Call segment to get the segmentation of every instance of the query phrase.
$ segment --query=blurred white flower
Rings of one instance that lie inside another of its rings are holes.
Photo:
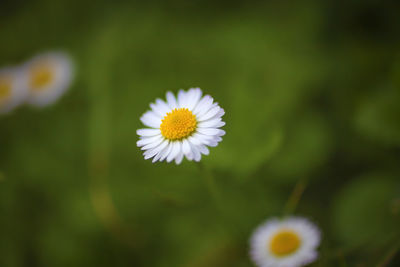
[[[7,68],[0,69],[0,113],[8,113],[21,104],[25,101],[28,94],[28,89],[24,80],[22,73],[19,68],[9,67],[5,67]]]
[[[306,265],[316,260],[318,256],[317,248],[320,243],[321,235],[319,229],[307,219],[298,217],[290,217],[280,220],[275,218],[268,220],[256,229],[251,238],[250,245],[250,255],[255,264],[260,267],[297,267]]]
[[[143,124],[150,128],[136,130],[141,139],[136,143],[144,151],[144,158],[147,159],[153,158],[153,162],[166,160],[168,162],[175,160],[176,164],[180,164],[184,156],[189,160],[201,161],[201,154],[208,155],[210,150],[206,146],[215,147],[221,141],[225,131],[218,129],[226,124],[221,119],[225,112],[209,95],[202,96],[202,91],[198,88],[193,88],[186,91],[180,90],[177,98],[169,91],[166,95],[167,102],[157,98],[155,103],[150,104],[151,110],[147,112],[140,118]]]
[[[38,55],[26,63],[23,68],[26,78],[27,85],[29,89],[30,94],[27,100],[28,103],[34,106],[43,107],[51,104],[58,100],[65,92],[69,87],[73,78],[73,66],[71,58],[67,54],[60,52],[50,52]]]

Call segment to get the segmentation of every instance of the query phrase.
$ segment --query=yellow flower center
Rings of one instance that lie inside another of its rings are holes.
[[[42,63],[32,67],[30,75],[30,82],[32,90],[37,92],[41,91],[46,88],[46,86],[52,82],[54,78],[54,73],[50,64]]]
[[[7,78],[4,78],[0,77],[0,102],[4,101],[5,100],[11,96],[12,87],[12,83],[11,79]]]
[[[190,111],[186,108],[178,108],[180,109],[175,109],[166,115],[162,121],[160,128],[162,135],[166,138],[170,140],[177,140],[185,138],[191,135],[195,130],[197,125],[197,121],[195,115]]]
[[[279,257],[284,256],[286,256],[293,253],[294,252],[300,247],[301,241],[300,237],[294,232],[289,230],[283,230],[275,235],[272,239],[270,243],[270,250],[274,255]]]

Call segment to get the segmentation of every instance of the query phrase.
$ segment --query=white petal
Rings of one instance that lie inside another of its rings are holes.
[[[190,145],[188,141],[189,140],[184,139],[182,142],[182,150],[185,155],[188,155],[192,153]]]
[[[170,141],[165,139],[159,146],[160,150],[160,152],[158,153],[160,153],[168,146],[169,142]]]
[[[137,132],[138,135],[143,136],[155,136],[161,134],[161,131],[158,129],[138,129]]]
[[[188,92],[184,92],[183,96],[180,98],[182,98],[179,103],[180,103],[180,107],[183,108],[188,108],[190,103],[191,103],[191,99],[193,96],[193,91],[191,90],[186,91]],[[179,98],[179,95],[178,96]]]
[[[189,109],[191,106],[192,108],[192,103],[194,100],[194,96],[195,98],[196,93],[195,89],[191,88],[193,89],[189,89],[186,94],[185,105],[185,107]]]
[[[200,122],[199,124],[198,122],[198,127],[205,128],[217,128],[221,127],[225,125],[225,121],[224,123],[221,118],[216,118],[218,119],[214,119]]]
[[[217,128],[219,128],[224,126],[227,124],[223,121],[220,122],[214,126]]]
[[[200,145],[202,144],[201,140],[200,140],[194,136],[190,136],[188,139],[188,141],[195,145]]]
[[[198,133],[197,133],[193,135],[193,137],[200,141],[203,144],[213,147],[217,146],[218,142],[216,140],[217,137],[215,136],[205,135]]]
[[[200,161],[202,156],[201,157],[201,153],[197,151],[198,153],[195,154],[194,160],[197,162],[199,162]]]
[[[178,166],[182,161],[184,156],[182,150],[175,159],[175,162]]]
[[[167,147],[166,147],[160,151],[154,156],[152,161],[153,163],[157,162],[160,158],[162,154]],[[163,142],[162,145],[164,144]]]
[[[203,92],[199,89],[201,88],[194,88],[190,90],[192,90],[192,94],[190,100],[188,101],[187,108],[191,111],[193,110],[198,103],[201,97],[202,93]]]
[[[161,161],[162,161],[168,156],[172,149],[172,142],[168,141],[168,146],[167,146],[159,153],[160,155],[159,159],[161,163]]]
[[[194,155],[192,152],[190,153],[186,155],[185,155],[188,160],[191,161],[193,160]]]
[[[222,117],[225,113],[224,109],[221,108],[219,111],[213,118],[218,118]]]
[[[208,155],[209,154],[209,150],[206,146],[201,143],[200,143],[197,145],[196,145],[192,142],[189,141],[191,146],[192,147],[196,147],[199,151],[201,153],[205,155]]]
[[[214,128],[198,128],[197,131],[202,134],[207,135],[215,136],[220,134],[222,130]]]
[[[195,157],[193,157],[196,162],[199,162],[201,159],[201,154],[197,147],[193,145],[191,145],[192,152],[194,156]]]
[[[177,108],[178,106],[176,99],[172,92],[167,92],[166,96],[167,102],[167,103],[171,109],[172,110]]]
[[[161,124],[161,118],[153,112],[151,111],[149,111],[142,115],[142,116],[140,119],[144,125],[145,125],[152,128],[159,128],[159,127]]]
[[[171,111],[171,110],[167,103],[166,104],[163,100],[159,99],[156,99],[156,103],[162,110],[165,114]]]
[[[218,142],[210,140],[211,141],[209,141],[205,144],[211,147],[216,147],[218,144]]]
[[[160,135],[159,137],[158,135],[159,139],[158,139],[153,142],[146,145],[141,148],[141,150],[146,150],[154,148],[160,145],[165,139]]]
[[[199,146],[198,147],[199,151],[203,154],[205,155],[209,155],[209,150],[206,146],[202,145],[201,145]]]
[[[216,107],[211,108],[208,112],[203,115],[199,115],[198,118],[199,121],[205,121],[209,119],[214,117],[219,111],[221,108],[218,106],[214,106]]]
[[[217,112],[218,113],[211,118],[207,120],[212,120],[217,119],[222,117],[225,113],[224,109],[220,108],[221,109]]]
[[[151,103],[150,102],[150,107],[153,112],[156,113],[158,117],[162,117],[165,116],[165,112],[164,114],[160,108],[159,108],[157,104]]]
[[[178,93],[178,104],[180,108],[183,108],[187,106],[185,106],[186,104],[186,92],[182,90],[181,89]]]
[[[217,118],[219,119],[215,119],[203,121],[198,123],[197,126],[203,128],[219,128],[215,126],[218,125],[219,125],[222,120],[221,118]],[[224,124],[225,126],[225,123]]]
[[[182,149],[184,153],[184,154],[189,161],[192,161],[194,156],[193,152],[188,140],[186,139],[184,139],[182,143]]]
[[[193,136],[194,139],[196,139],[196,142],[200,142],[198,143],[203,144],[209,141],[214,139],[214,136],[204,135],[199,133],[195,133]],[[194,141],[191,140],[193,139],[190,139],[191,141],[192,142],[197,145],[199,145],[194,142]]]
[[[146,160],[153,157],[154,156],[162,150],[160,147],[156,147],[154,148],[146,151],[142,154],[146,157],[144,157]]]
[[[212,105],[213,101],[213,99],[211,96],[207,95],[205,95],[200,101],[193,111],[193,113],[197,116],[199,116],[207,112]]]
[[[147,111],[141,116],[150,115],[157,118],[161,119],[163,117],[160,116],[152,110],[148,110],[150,111]]]
[[[180,141],[177,141],[173,142],[172,150],[171,151],[167,158],[167,162],[171,162],[179,153],[180,151],[181,153],[181,145]]]
[[[153,163],[157,161],[162,155],[162,154],[167,147],[169,143],[169,140],[165,140],[157,147],[159,148],[159,152],[157,153],[153,159]]]
[[[144,146],[148,144],[152,144],[151,143],[155,142],[161,138],[163,137],[160,135],[155,135],[157,136],[145,137],[140,137],[142,138],[138,141],[137,142],[137,146],[140,147]]]
[[[219,134],[218,132],[217,136],[223,136],[227,133],[223,130],[219,129]]]

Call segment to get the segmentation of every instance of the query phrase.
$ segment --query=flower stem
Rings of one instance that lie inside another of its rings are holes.
[[[305,179],[300,179],[296,184],[291,194],[288,199],[286,204],[284,208],[284,213],[283,211],[284,216],[294,213],[295,210],[306,188],[308,181]]]
[[[346,259],[344,253],[340,250],[338,253],[339,260],[340,264],[341,267],[347,267]]]
[[[221,203],[219,191],[218,191],[214,176],[211,170],[206,167],[202,162],[199,162],[198,165],[203,177],[208,190],[210,194],[218,208],[221,208]]]
[[[395,256],[399,250],[400,248],[400,242],[397,242],[386,254],[379,264],[378,263],[377,267],[386,267]]]
[[[119,213],[113,201],[109,187],[108,180],[110,173],[110,162],[111,140],[110,126],[111,118],[111,93],[112,83],[110,79],[109,70],[110,63],[114,57],[113,53],[102,56],[102,60],[96,61],[89,61],[87,68],[88,72],[86,75],[89,83],[88,90],[89,98],[88,137],[88,165],[89,187],[90,198],[95,212],[101,222],[113,237],[132,248],[136,245],[131,225],[128,225]],[[116,33],[114,28],[110,28],[106,33],[97,40],[97,47],[91,49],[88,55],[92,54],[92,58],[98,58],[99,51],[103,48],[111,46],[114,35]]]

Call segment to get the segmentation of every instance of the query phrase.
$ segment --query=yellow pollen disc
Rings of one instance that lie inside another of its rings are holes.
[[[300,247],[301,241],[300,237],[294,232],[289,230],[283,230],[275,235],[272,239],[269,246],[271,253],[278,257],[285,256],[286,256],[293,253],[294,252]]]
[[[54,73],[51,65],[50,64],[42,63],[32,67],[30,75],[30,83],[33,91],[41,91],[45,89],[47,85],[48,85],[53,81],[54,77]]]
[[[177,140],[185,138],[191,135],[195,130],[197,125],[197,121],[195,115],[190,111],[186,108],[178,108],[180,109],[175,109],[166,115],[162,121],[160,128],[162,135],[166,138],[170,140]]]
[[[1,102],[5,100],[10,97],[12,89],[12,83],[11,79],[4,78],[0,77],[0,102]]]

